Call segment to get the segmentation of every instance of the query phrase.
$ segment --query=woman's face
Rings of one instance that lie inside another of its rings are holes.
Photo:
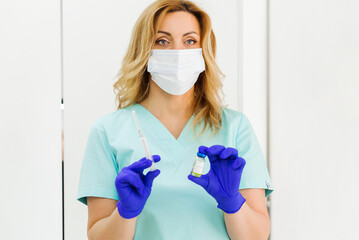
[[[156,35],[154,49],[189,49],[200,48],[200,28],[199,23],[196,17],[190,13],[181,11],[176,12],[168,13],[164,16],[163,22],[159,25],[158,31]]]

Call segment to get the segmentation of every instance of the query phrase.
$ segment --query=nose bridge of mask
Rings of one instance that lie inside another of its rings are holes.
[[[148,64],[148,71],[151,72],[156,72],[156,73],[160,72],[166,74],[177,74],[181,72],[181,69],[186,69],[186,72],[202,72],[204,69],[204,61],[202,55],[201,49],[192,49],[188,50],[153,50],[150,58]]]
[[[151,55],[152,61],[154,61],[158,63],[165,63],[170,64],[174,66],[180,66],[196,62],[198,62],[198,59],[202,57],[202,49],[187,49],[183,50],[152,50],[152,54]]]

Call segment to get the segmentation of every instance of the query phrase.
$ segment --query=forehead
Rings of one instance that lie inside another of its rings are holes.
[[[167,32],[176,33],[183,33],[192,31],[196,31],[199,35],[200,33],[200,26],[198,21],[196,17],[192,14],[187,12],[181,11],[177,11],[175,12],[171,12],[166,14],[163,19],[161,23],[159,23],[158,30],[167,31]]]

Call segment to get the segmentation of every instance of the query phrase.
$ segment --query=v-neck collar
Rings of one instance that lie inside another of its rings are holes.
[[[168,140],[168,141],[175,142],[178,144],[180,144],[185,140],[186,136],[190,130],[189,127],[190,127],[194,117],[193,114],[191,117],[187,122],[185,126],[182,130],[180,134],[177,139],[173,136],[167,128],[163,125],[161,121],[157,118],[148,110],[143,106],[140,104],[135,104],[134,107],[135,110],[140,112],[143,113],[143,114],[146,119],[145,123],[139,124],[142,125],[146,125],[146,128],[150,128],[152,123],[156,126],[151,126],[158,129],[164,138]]]

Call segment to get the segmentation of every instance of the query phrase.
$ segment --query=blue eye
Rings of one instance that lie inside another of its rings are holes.
[[[188,39],[190,40],[186,40],[186,43],[192,45],[198,42],[192,39]]]
[[[163,39],[159,39],[161,40],[157,40],[156,43],[160,45],[167,45],[165,44],[169,42]]]

